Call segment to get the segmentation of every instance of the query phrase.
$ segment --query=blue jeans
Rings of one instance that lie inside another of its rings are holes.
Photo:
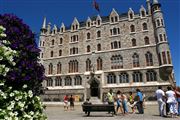
[[[144,114],[143,101],[138,101],[136,104],[139,114]]]
[[[128,113],[127,103],[128,102],[124,100],[123,103],[123,105],[124,113]]]

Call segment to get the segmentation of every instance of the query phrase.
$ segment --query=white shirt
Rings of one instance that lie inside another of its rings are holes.
[[[175,92],[171,90],[170,90],[166,92],[167,98],[168,98],[167,103],[176,103],[175,94]]]
[[[163,90],[160,89],[156,90],[157,101],[158,100],[163,100],[163,96],[165,96],[165,94]]]

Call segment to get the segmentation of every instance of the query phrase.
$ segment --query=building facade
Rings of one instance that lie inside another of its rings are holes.
[[[146,95],[149,100],[151,99],[158,85],[166,86],[174,84],[174,79],[172,74],[173,68],[169,46],[163,15],[161,9],[161,5],[157,0],[149,1],[151,0],[146,0],[147,8],[141,6],[139,12],[134,12],[130,7],[128,13],[119,14],[114,8],[109,16],[104,16],[88,17],[87,20],[80,22],[75,18],[70,27],[66,27],[62,22],[61,28],[57,28],[55,24],[52,29],[50,23],[46,24],[46,17],[44,20],[40,36],[39,47],[41,50],[40,56],[41,62],[45,68],[46,79],[43,84],[47,89],[43,96],[44,100],[57,101],[62,101],[64,95],[69,94],[75,95],[81,101],[87,98],[93,97],[97,97],[102,100],[104,99],[106,93],[112,88],[114,92],[120,90],[126,93],[130,91],[135,92],[135,88],[140,88]]]

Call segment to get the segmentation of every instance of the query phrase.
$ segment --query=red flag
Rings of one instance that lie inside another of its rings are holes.
[[[100,12],[99,5],[95,0],[93,0],[93,7],[99,12]]]

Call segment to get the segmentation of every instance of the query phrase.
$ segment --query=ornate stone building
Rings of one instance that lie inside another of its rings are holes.
[[[102,100],[111,87],[115,93],[118,89],[124,92],[135,91],[136,88],[140,88],[146,95],[150,99],[158,85],[167,86],[173,84],[174,80],[172,73],[173,72],[173,68],[167,35],[162,11],[161,10],[161,5],[157,0],[149,1],[151,0],[146,0],[147,8],[146,10],[142,5],[138,13],[136,13],[130,7],[128,12],[124,14],[119,14],[114,8],[109,16],[104,16],[88,17],[87,20],[80,22],[75,18],[70,27],[66,27],[62,22],[61,28],[57,28],[55,24],[51,30],[51,25],[49,22],[46,26],[46,20],[45,18],[41,30],[39,46],[41,50],[40,59],[45,68],[46,79],[43,84],[44,86],[48,88],[45,92],[44,99],[55,100],[63,100],[63,96],[66,94],[71,94],[79,96],[81,100],[94,96]]]

